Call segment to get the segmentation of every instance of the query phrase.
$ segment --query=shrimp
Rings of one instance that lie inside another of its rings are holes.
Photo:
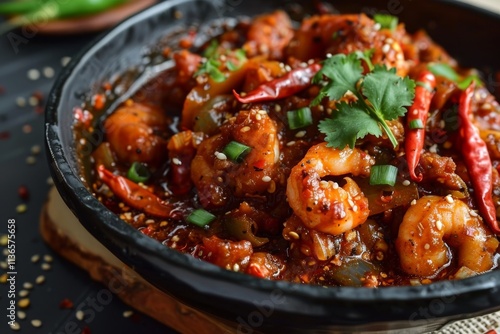
[[[374,21],[364,14],[359,15],[355,14],[341,15],[330,14],[332,15],[317,15],[303,20],[301,27],[298,29],[287,50],[288,54],[304,61],[316,58],[323,58],[326,54],[349,53],[357,51],[374,50],[371,59],[374,64],[382,64],[390,68],[396,68],[398,75],[404,76],[408,73],[410,65],[405,58],[403,47],[404,28],[400,25],[393,31],[386,29],[381,29]]]
[[[120,161],[130,163],[137,162],[141,162],[157,166],[166,160],[167,155],[166,140],[161,137],[158,133],[166,130],[168,126],[168,120],[164,113],[159,109],[152,106],[136,103],[123,105],[107,118],[104,124],[107,139],[113,152],[115,153]]]
[[[233,117],[221,127],[221,132],[203,141],[200,145],[191,165],[191,178],[196,187],[203,206],[221,206],[228,202],[231,195],[242,196],[264,193],[279,181],[277,166],[280,154],[280,145],[278,137],[278,131],[276,123],[269,117],[264,110],[241,110],[237,116]],[[222,152],[227,144],[233,140],[250,147],[251,150],[242,162],[236,163],[229,160]]]
[[[370,172],[370,168],[374,163],[374,159],[360,149],[354,149],[346,148],[342,150],[327,147],[325,142],[311,147],[304,157],[292,170],[288,180],[286,194],[290,205],[296,215],[301,218],[306,227],[329,234],[337,235],[350,230],[365,222],[369,214],[368,201],[356,183],[350,177],[345,177],[346,184],[341,188],[336,182],[323,180],[324,177],[351,174],[355,176],[367,176]]]
[[[495,236],[488,229],[480,218],[463,202],[449,195],[445,197],[437,196],[424,196],[408,209],[399,228],[399,232],[396,241],[396,249],[400,259],[401,267],[407,274],[427,277],[431,277],[451,263],[451,253],[450,248],[456,251],[459,268],[465,267],[477,273],[481,273],[492,269],[494,265],[494,255],[499,243]]]

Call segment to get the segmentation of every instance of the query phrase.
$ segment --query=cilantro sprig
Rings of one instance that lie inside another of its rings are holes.
[[[326,135],[327,146],[342,149],[348,146],[353,148],[357,139],[361,139],[369,134],[379,137],[384,131],[395,148],[399,144],[386,122],[405,115],[407,109],[404,107],[412,105],[415,88],[415,82],[407,77],[403,78],[397,75],[395,68],[390,69],[376,64],[371,72],[364,74],[359,55],[352,53],[347,55],[339,54],[325,60],[322,68],[313,79],[313,83],[325,83],[318,95],[312,102],[313,106],[319,104],[324,97],[337,101],[350,92],[356,97],[356,101],[349,103],[342,101],[337,103],[336,108],[331,117],[319,122],[319,131]]]
[[[458,74],[455,69],[448,64],[442,63],[431,63],[426,67],[435,75],[444,77],[456,83],[461,90],[465,90],[469,86],[472,81],[475,81],[477,85],[484,86],[481,80],[477,74],[473,74],[463,77]]]

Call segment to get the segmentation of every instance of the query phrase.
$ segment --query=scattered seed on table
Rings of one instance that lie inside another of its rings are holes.
[[[54,76],[55,72],[53,68],[49,66],[47,66],[43,68],[43,74],[45,77],[50,79],[51,78]]]
[[[37,328],[42,326],[42,321],[38,319],[35,319],[31,320],[31,325],[36,328]]]
[[[0,246],[6,246],[8,243],[8,236],[5,234],[4,234],[0,236]]]
[[[3,249],[2,253],[4,256],[8,256],[10,253],[8,249],[6,248],[4,249]]]
[[[28,104],[33,107],[37,106],[39,103],[39,101],[37,97],[33,96],[32,96],[28,98]]]
[[[17,310],[17,316],[20,320],[24,320],[26,317],[26,313],[23,311],[19,310],[18,312]]]
[[[30,303],[30,299],[28,298],[23,298],[18,301],[18,306],[21,308],[25,308],[29,307]]]
[[[27,290],[20,290],[19,292],[19,296],[22,298],[27,297],[29,295],[29,291]]]
[[[7,269],[8,267],[8,266],[7,262],[3,261],[1,261],[0,264],[0,268],[3,269]]]
[[[131,310],[127,310],[123,312],[123,316],[124,318],[128,318],[132,316],[133,315],[133,311]]]
[[[61,58],[61,64],[64,68],[71,60],[71,57],[65,57]]]
[[[23,288],[26,289],[31,289],[33,288],[33,284],[29,282],[25,282],[23,285]]]
[[[26,99],[23,97],[18,97],[17,96],[16,101],[17,106],[22,107],[24,107],[26,104]]]
[[[51,255],[47,254],[43,256],[43,258],[45,262],[49,262],[49,263],[53,261],[53,257]]]
[[[36,254],[34,254],[31,258],[31,262],[33,263],[37,263],[40,259],[40,255]]]
[[[27,77],[31,80],[38,80],[40,77],[40,71],[36,69],[30,69],[27,73]]]
[[[14,322],[11,326],[10,324],[11,329],[15,331],[19,331],[20,329],[21,328],[19,323],[18,322]]]
[[[43,284],[45,281],[45,276],[42,275],[38,276],[35,280],[36,284]]]
[[[47,263],[42,263],[41,265],[41,269],[45,271],[47,271],[51,269],[51,265]]]
[[[26,163],[30,165],[32,165],[36,163],[36,158],[33,156],[28,156],[26,159]]]
[[[7,277],[8,279],[7,273],[3,273],[5,274],[0,275],[0,284],[5,284],[7,281]]]
[[[16,208],[16,212],[19,213],[23,213],[27,211],[27,205],[23,203],[24,204],[19,204]]]
[[[83,311],[82,310],[78,310],[75,314],[75,316],[77,320],[81,321],[83,320],[85,315]]]

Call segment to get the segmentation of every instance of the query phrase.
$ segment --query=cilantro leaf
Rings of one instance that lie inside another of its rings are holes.
[[[364,95],[370,102],[373,107],[376,114],[381,116],[386,120],[393,120],[405,114],[407,110],[404,106],[411,106],[414,98],[415,82],[407,77],[403,79],[396,74],[396,69],[394,68],[388,70],[383,66],[376,66],[373,71],[365,76],[362,90]]]
[[[322,69],[318,72],[312,80],[313,83],[318,83],[322,81],[324,76],[331,81],[323,88],[318,96],[313,100],[312,105],[318,105],[324,97],[328,97],[332,100],[337,100],[344,96],[349,90],[355,94],[357,91],[356,84],[362,77],[363,69],[357,55],[352,53],[348,55],[342,54],[338,54],[329,58],[324,61]]]
[[[374,66],[371,60],[371,58],[373,55],[375,51],[375,50],[373,47],[372,49],[368,49],[362,52],[363,51],[355,51],[355,53],[358,59],[363,60],[366,64],[370,72],[371,71],[374,69]]]
[[[365,112],[364,105],[359,101],[350,105],[344,102],[338,104],[338,108],[330,118],[320,121],[319,126],[319,131],[326,135],[327,146],[342,149],[348,146],[353,148],[357,139],[360,139],[364,137],[368,134],[372,134],[378,137],[382,134],[378,122]]]

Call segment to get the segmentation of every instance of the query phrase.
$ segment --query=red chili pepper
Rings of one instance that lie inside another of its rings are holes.
[[[262,84],[242,97],[233,89],[233,94],[237,100],[242,103],[246,103],[270,101],[291,96],[297,93],[311,85],[311,80],[314,76],[321,68],[320,64],[315,63],[303,68],[297,68],[278,78]]]
[[[433,74],[428,71],[424,71],[417,77],[417,86],[415,90],[415,99],[407,114],[407,127],[405,143],[405,150],[411,179],[417,182],[423,181],[423,174],[416,175],[415,170],[420,158],[421,152],[424,146],[425,136],[425,126],[428,116],[429,109],[432,98],[434,94],[434,89],[436,85],[436,80]],[[423,128],[411,128],[411,123],[417,121],[421,121]]]
[[[114,174],[106,169],[103,165],[99,165],[97,169],[100,178],[113,192],[120,199],[126,204],[134,209],[141,210],[150,215],[162,218],[179,218],[175,211],[176,208],[170,203],[164,201],[151,192],[143,188],[139,185],[124,177]]]
[[[473,81],[466,90],[461,93],[459,101],[458,114],[461,122],[460,135],[460,144],[463,157],[473,186],[476,199],[481,214],[483,218],[490,227],[494,233],[500,234],[500,229],[496,217],[496,209],[493,202],[492,195],[493,184],[492,183],[492,164],[486,144],[481,138],[478,130],[469,117],[475,85]]]

